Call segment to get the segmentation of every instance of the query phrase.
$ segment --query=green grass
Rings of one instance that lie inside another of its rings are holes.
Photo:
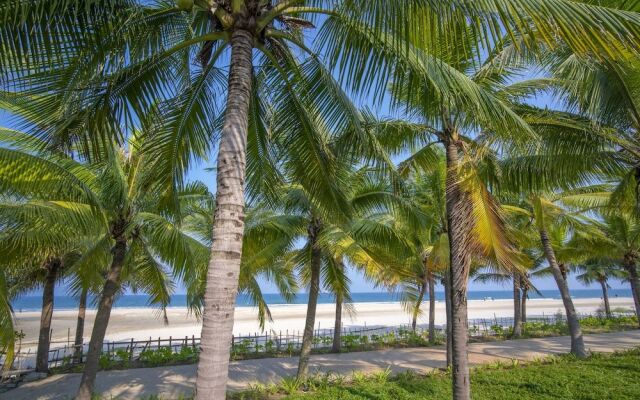
[[[494,400],[563,399],[589,400],[612,399],[640,399],[640,349],[609,355],[596,354],[585,360],[577,360],[569,356],[553,357],[524,365],[520,363],[499,363],[486,365],[472,371],[472,393],[475,400],[488,399]],[[403,373],[391,378],[387,372],[366,377],[356,376],[348,381],[342,377],[320,376],[296,385],[295,390],[272,387],[268,388],[257,387],[250,391],[235,394],[230,397],[235,400],[250,400],[275,398],[285,400],[398,400],[446,399],[451,397],[451,387],[450,375],[446,373],[437,373],[426,376],[422,376],[412,373]]]

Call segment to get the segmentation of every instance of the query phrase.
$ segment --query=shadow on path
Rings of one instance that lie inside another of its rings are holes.
[[[338,354],[315,355],[311,357],[310,372],[349,374],[356,371],[368,373],[389,368],[395,373],[407,370],[422,372],[444,367],[446,363],[446,349],[442,346],[433,347],[396,349]],[[95,389],[106,397],[113,397],[123,400],[131,400],[150,395],[159,395],[166,398],[174,398],[192,393],[195,383],[196,365],[163,367],[99,372]],[[570,342],[569,337],[555,337],[551,338],[528,339],[469,344],[469,357],[471,365],[515,359],[526,360],[568,352]],[[298,358],[286,358],[246,360],[231,363],[229,390],[240,390],[255,382],[266,383],[277,382],[284,377],[295,375]],[[28,383],[2,394],[2,399],[21,400],[59,400],[72,398],[80,382],[80,374],[66,374],[53,376],[40,381]],[[640,330],[628,331],[585,336],[585,346],[593,352],[609,352],[640,346]]]

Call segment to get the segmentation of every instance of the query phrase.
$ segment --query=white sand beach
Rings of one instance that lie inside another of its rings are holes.
[[[106,337],[107,341],[156,338],[182,338],[200,335],[201,323],[184,308],[169,308],[168,313],[169,325],[164,325],[161,315],[157,309],[141,308],[114,308],[111,317]],[[355,314],[345,315],[344,328],[364,326],[394,326],[410,323],[410,317],[398,302],[388,303],[354,303]],[[271,306],[273,321],[266,324],[266,330],[285,331],[303,330],[306,310],[306,304]],[[513,304],[512,300],[469,300],[469,319],[513,316]],[[53,348],[74,340],[77,314],[73,310],[54,311],[52,329]],[[17,330],[24,331],[23,349],[31,348],[37,340],[40,316],[40,312],[16,312]],[[237,307],[235,313],[234,335],[240,335],[261,332],[257,319],[257,309],[249,307]],[[564,310],[560,299],[532,299],[527,302],[527,315],[555,314]],[[335,304],[319,304],[317,309],[316,328],[332,328],[335,312]],[[603,301],[597,297],[587,299],[573,299],[578,313],[595,313]],[[631,309],[633,305],[633,298],[611,298],[611,308]],[[436,324],[443,324],[445,320],[445,306],[443,300],[436,303]],[[85,343],[89,340],[95,311],[89,309],[85,328]],[[427,324],[428,304],[424,304],[419,324]]]

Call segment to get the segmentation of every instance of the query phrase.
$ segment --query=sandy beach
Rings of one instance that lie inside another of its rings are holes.
[[[170,337],[181,338],[200,335],[201,323],[184,308],[172,308],[168,310],[169,325],[164,325],[159,310],[146,308],[114,308],[105,340],[114,341],[135,339],[140,340],[159,337],[166,338]],[[354,303],[355,314],[345,315],[344,324],[345,328],[367,325],[395,326],[410,323],[410,317],[403,309],[399,302],[389,303]],[[303,330],[306,310],[306,305],[301,304],[271,306],[273,321],[267,323],[266,330],[285,331]],[[469,300],[469,318],[509,317],[513,315],[513,302],[506,299],[502,300]],[[52,329],[53,348],[74,340],[77,313],[71,310],[54,311]],[[17,330],[24,331],[23,349],[30,347],[37,340],[40,316],[39,312],[16,312]],[[247,307],[237,307],[235,313],[234,335],[240,335],[261,332],[257,319],[257,312],[255,308]],[[528,315],[555,314],[564,310],[560,299],[534,299],[528,301]],[[335,312],[335,304],[319,304],[317,309],[316,328],[332,328]],[[602,300],[597,298],[573,300],[578,313],[595,313],[601,306]],[[611,298],[611,308],[631,309],[633,305],[633,298]],[[85,330],[85,343],[89,340],[95,311],[88,309]],[[440,301],[436,305],[436,324],[443,324],[445,320],[444,302]],[[427,324],[428,304],[424,304],[419,324]]]

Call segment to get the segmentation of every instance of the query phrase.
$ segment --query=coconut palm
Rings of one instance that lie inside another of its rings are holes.
[[[72,296],[78,298],[78,311],[74,343],[75,350],[74,355],[75,362],[79,363],[82,361],[82,357],[84,342],[84,332],[86,311],[89,294],[96,295],[100,295],[100,288],[104,279],[104,269],[97,268],[93,265],[89,267],[86,263],[81,263],[70,271],[71,280],[69,283],[69,291]]]
[[[409,257],[405,256],[408,264],[407,271],[402,271],[400,290],[407,310],[412,316],[412,326],[414,330],[417,322],[417,318],[421,313],[421,303],[427,293],[429,297],[429,317],[428,330],[430,343],[435,343],[435,287],[437,276],[447,271],[449,264],[449,250],[445,214],[445,197],[444,193],[446,170],[441,156],[439,162],[429,168],[429,173],[411,174],[409,181],[409,195],[411,200],[424,215],[424,221],[419,227],[414,223],[408,225],[406,220],[399,215],[396,219],[397,229],[405,236],[409,238],[412,250]],[[404,175],[408,174],[409,170],[406,165],[400,164],[400,172]]]
[[[246,208],[246,227],[243,242],[244,251],[241,266],[239,284],[239,293],[244,294],[258,309],[258,318],[260,326],[264,328],[266,322],[271,319],[271,314],[258,280],[262,278],[265,282],[272,282],[278,289],[281,296],[288,301],[293,299],[297,286],[292,270],[285,262],[285,256],[294,247],[296,238],[303,234],[305,227],[300,219],[293,215],[279,214],[264,205],[257,205]],[[215,199],[202,183],[195,182],[205,193],[204,197],[200,196],[194,201],[190,201],[183,205],[183,219],[182,230],[197,239],[200,244],[198,251],[207,260],[209,255],[210,235],[213,224],[213,215],[212,210],[215,205]],[[195,266],[190,278],[187,279],[187,306],[197,317],[202,317],[203,311],[207,263],[202,263]]]
[[[297,266],[303,282],[309,286],[309,297],[300,358],[297,376],[302,379],[307,375],[309,358],[312,347],[317,301],[321,285],[344,303],[350,302],[349,281],[345,272],[345,264],[350,264],[364,271],[367,276],[382,282],[390,275],[391,265],[384,264],[382,260],[390,260],[389,254],[394,251],[399,253],[408,246],[403,246],[404,240],[391,229],[389,222],[382,210],[402,207],[401,201],[389,190],[387,185],[372,180],[366,170],[350,174],[349,209],[353,211],[352,217],[346,221],[318,205],[314,198],[300,186],[292,185],[284,188],[283,207],[289,214],[301,215],[307,222],[307,233],[303,247],[290,254],[290,262]],[[341,328],[342,304],[338,301],[335,327]],[[334,343],[335,347],[339,348],[339,343]]]
[[[521,208],[514,206],[509,207],[514,212],[518,212],[531,219],[530,229],[534,229],[548,265],[547,271],[551,273],[559,289],[564,306],[571,337],[571,352],[580,358],[588,355],[584,345],[579,320],[569,292],[567,277],[571,265],[585,260],[586,253],[576,251],[574,245],[568,243],[575,235],[588,230],[590,221],[585,215],[570,211],[576,209],[580,210],[606,206],[610,198],[609,185],[596,185],[544,195],[536,193],[528,195],[528,202]]]
[[[474,258],[493,257],[497,263],[508,269],[514,268],[518,262],[515,250],[506,236],[502,212],[490,193],[480,173],[484,151],[482,141],[471,138],[474,131],[482,130],[498,138],[518,134],[534,136],[527,124],[508,107],[497,92],[496,78],[486,78],[499,70],[510,72],[500,59],[490,57],[484,65],[475,65],[473,48],[480,44],[464,29],[452,24],[451,29],[458,29],[460,39],[457,47],[445,42],[438,49],[420,48],[421,43],[417,39],[410,43],[417,48],[409,69],[399,69],[390,93],[408,113],[421,120],[411,135],[405,135],[405,144],[417,149],[405,163],[406,168],[417,168],[434,163],[438,158],[437,146],[443,144],[446,162],[445,205],[446,231],[449,237],[450,255],[450,291],[452,341],[455,398],[465,398],[469,396],[467,352],[467,328],[466,292],[468,276]],[[390,142],[399,135],[383,124],[387,130]],[[426,84],[422,79],[435,68]],[[441,73],[441,79],[434,79],[434,73]],[[407,127],[398,125],[396,131]]]
[[[113,302],[117,294],[127,286],[134,290],[140,290],[152,293],[151,301],[166,307],[170,300],[173,284],[165,265],[172,267],[172,275],[178,278],[184,276],[190,266],[197,263],[193,250],[197,241],[180,231],[170,213],[160,212],[158,200],[162,198],[153,188],[149,181],[152,176],[145,168],[144,156],[138,153],[138,143],[132,140],[126,150],[106,145],[103,149],[105,161],[95,164],[79,162],[59,153],[37,150],[34,137],[14,131],[3,136],[3,143],[9,143],[11,147],[3,147],[0,152],[4,165],[11,166],[20,173],[5,172],[2,176],[2,191],[23,202],[12,210],[5,208],[13,220],[32,218],[43,222],[40,227],[52,222],[75,229],[76,235],[90,240],[91,246],[82,251],[75,265],[90,264],[109,267],[103,284],[84,370],[80,394],[92,393],[100,354]],[[47,237],[48,231],[42,228],[40,241],[46,244],[62,237],[54,235]],[[27,237],[35,232],[26,230],[23,237]],[[18,240],[22,237],[10,237],[7,241]],[[35,239],[29,244],[39,244]],[[181,193],[193,197],[192,193]]]
[[[88,249],[80,244],[88,237],[95,238],[95,232],[90,233],[82,228],[74,225],[55,221],[54,213],[44,218],[38,210],[39,207],[53,211],[60,205],[40,198],[34,199],[19,196],[11,190],[11,176],[7,170],[2,175],[5,193],[11,193],[0,204],[0,222],[4,228],[0,237],[0,247],[6,255],[2,262],[3,269],[12,270],[8,296],[11,298],[38,288],[42,288],[42,308],[36,360],[36,371],[47,373],[51,326],[54,304],[54,293],[56,284],[78,271],[72,266],[80,259],[80,252]],[[93,266],[89,266],[93,270],[99,270]]]
[[[559,263],[556,254],[556,249],[560,247],[566,241],[565,230],[561,227],[554,227],[551,225],[554,220],[553,214],[558,215],[564,211],[552,202],[539,196],[532,196],[533,212],[536,227],[540,237],[540,242],[551,272],[560,292],[563,301],[571,338],[571,352],[579,357],[585,357],[587,353],[584,345],[582,333],[576,311],[570,296],[567,279],[568,266],[561,262]],[[554,235],[554,241],[550,235],[550,230],[561,235]]]
[[[416,330],[418,317],[423,314],[421,307],[426,295],[428,295],[429,307],[428,325],[429,339],[430,343],[435,343],[435,287],[438,274],[446,270],[448,261],[448,241],[444,233],[437,235],[430,241],[426,241],[423,246],[416,248],[415,254],[411,253],[411,257],[406,257],[410,267],[401,271],[398,287],[403,305],[412,318],[411,324],[412,330]],[[409,263],[409,258],[414,261]]]
[[[514,319],[512,336],[516,338],[522,336],[523,325],[526,321],[526,300],[529,290],[536,290],[529,278],[527,272],[512,272],[511,274],[501,271],[493,271],[491,268],[487,271],[477,270],[474,277],[474,281],[484,283],[490,282],[503,284],[511,281],[513,289],[514,311]]]
[[[585,252],[587,256],[596,257],[607,260],[605,265],[615,264],[621,266],[626,273],[630,283],[634,300],[636,315],[640,316],[639,291],[639,282],[636,263],[638,251],[640,229],[638,224],[633,216],[617,213],[613,211],[609,214],[603,214],[602,221],[593,223],[596,229],[586,234],[579,234],[575,240]]]
[[[10,368],[13,362],[15,351],[15,336],[13,315],[13,311],[9,300],[10,298],[7,282],[4,270],[0,270],[0,353],[3,353],[4,357],[4,362],[2,366],[2,370]]]
[[[579,281],[586,285],[590,285],[596,283],[600,285],[602,290],[603,301],[605,314],[608,318],[612,316],[611,309],[609,302],[608,287],[609,289],[608,281],[610,278],[615,277],[621,278],[620,270],[616,265],[611,263],[611,260],[603,259],[590,259],[584,263],[580,264],[575,267],[576,271],[579,273],[576,277]]]
[[[349,280],[344,271],[346,265],[355,268],[376,286],[390,289],[396,285],[400,279],[405,278],[415,264],[411,261],[412,257],[405,257],[415,249],[406,234],[411,229],[426,224],[424,212],[401,193],[395,190],[387,183],[381,180],[378,171],[364,168],[349,175],[350,188],[347,192],[350,217],[347,221],[335,220],[325,229],[320,242],[335,261],[334,274],[324,276],[331,290],[336,296],[336,320],[334,326],[334,351],[340,351],[340,339],[342,303],[349,294]],[[397,224],[402,219],[405,224]],[[401,225],[405,230],[400,229]]]

